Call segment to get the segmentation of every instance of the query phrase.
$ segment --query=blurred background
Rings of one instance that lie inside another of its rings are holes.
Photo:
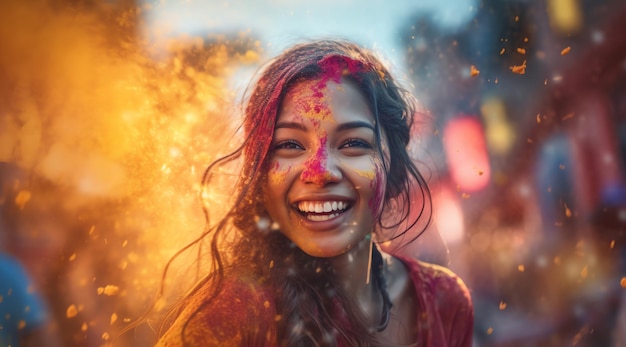
[[[155,302],[168,258],[201,233],[204,221],[199,197],[201,176],[209,162],[233,149],[239,141],[240,101],[252,75],[263,63],[287,47],[309,37],[345,37],[377,51],[400,80],[417,95],[425,115],[411,147],[432,188],[436,223],[413,245],[404,250],[420,258],[448,266],[465,280],[474,300],[476,315],[474,346],[626,346],[626,38],[626,2],[619,0],[535,0],[373,1],[332,0],[304,1],[126,0],[8,0],[0,3],[0,306],[2,332],[44,336],[49,346],[151,346],[166,308],[202,270],[192,262],[195,250],[178,258],[164,279],[165,295]],[[223,172],[223,183],[204,193],[217,203],[210,212],[215,215],[228,197],[230,172]],[[139,325],[125,330],[153,305],[155,310]]]

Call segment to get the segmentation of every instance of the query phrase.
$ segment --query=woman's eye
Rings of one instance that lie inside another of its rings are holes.
[[[287,149],[304,149],[297,141],[291,140],[287,140],[276,143],[273,147],[274,150]]]
[[[368,149],[372,148],[372,145],[368,142],[362,139],[353,138],[355,139],[350,139],[346,141],[341,145],[340,149],[343,148],[364,148]]]

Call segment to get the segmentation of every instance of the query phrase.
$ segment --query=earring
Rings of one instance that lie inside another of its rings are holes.
[[[373,240],[372,233],[370,233],[366,235],[366,239],[369,239],[369,256],[367,269],[366,278],[366,284],[369,284],[371,279],[372,262],[373,254]]]

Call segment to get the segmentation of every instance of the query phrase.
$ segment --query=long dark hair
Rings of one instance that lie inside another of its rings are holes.
[[[393,229],[409,217],[410,208],[419,208],[415,221],[408,221],[409,228],[424,216],[430,222],[430,194],[425,182],[407,151],[416,110],[412,95],[400,86],[381,62],[370,52],[351,42],[336,40],[320,40],[297,45],[278,56],[263,69],[246,98],[243,127],[245,135],[242,145],[232,153],[214,162],[205,173],[203,184],[210,184],[215,168],[237,159],[242,159],[242,166],[232,207],[217,224],[209,224],[207,211],[207,229],[197,241],[209,240],[211,272],[197,288],[209,286],[209,296],[204,289],[203,303],[196,312],[211,308],[211,302],[219,299],[218,294],[225,276],[250,276],[273,294],[278,315],[276,329],[278,344],[286,346],[335,345],[338,335],[351,345],[375,346],[380,345],[366,319],[348,294],[343,291],[328,261],[305,254],[280,233],[259,228],[259,220],[267,215],[263,206],[262,191],[273,134],[279,107],[286,92],[298,81],[331,76],[338,76],[352,81],[364,95],[374,115],[378,148],[387,180],[383,212],[402,204],[402,212],[394,220],[378,216],[376,232]],[[386,134],[389,155],[384,156],[380,139]],[[421,201],[411,201],[411,192],[417,188],[421,195]],[[394,238],[404,234],[404,230],[381,238]],[[337,316],[343,316],[349,324],[337,324]],[[374,265],[373,272],[383,271]],[[220,241],[235,240],[227,245]],[[185,327],[181,338],[185,341]],[[380,281],[380,276],[373,279]]]

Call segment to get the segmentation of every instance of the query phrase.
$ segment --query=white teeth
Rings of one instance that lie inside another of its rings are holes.
[[[342,211],[348,208],[348,203],[341,201],[305,201],[298,203],[297,207],[301,212],[310,213],[327,213],[335,211]]]
[[[332,213],[334,214],[324,215],[307,215],[307,219],[311,220],[312,221],[326,221],[336,217],[340,214],[337,213]]]

